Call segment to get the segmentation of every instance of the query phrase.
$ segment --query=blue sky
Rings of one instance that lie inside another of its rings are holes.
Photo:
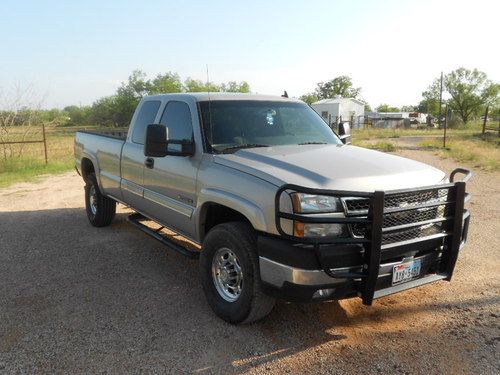
[[[15,1],[3,0],[1,5],[0,42],[0,91],[4,97],[10,93],[14,85],[32,85],[46,107],[61,107],[71,104],[89,104],[99,97],[112,94],[134,69],[141,69],[151,77],[161,72],[177,72],[184,78],[189,77],[205,80],[207,63],[212,81],[247,80],[255,93],[280,94],[285,88],[293,97],[314,90],[316,83],[344,74],[351,75],[356,86],[362,86],[362,95],[373,107],[383,102],[393,105],[414,104],[419,101],[421,93],[442,70],[447,71],[462,66],[484,70],[492,80],[500,81],[498,16],[500,9],[500,1],[404,1],[260,1],[104,1]]]

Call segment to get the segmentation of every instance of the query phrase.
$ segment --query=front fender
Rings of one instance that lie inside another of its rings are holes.
[[[245,216],[256,230],[266,232],[268,228],[266,217],[262,209],[255,203],[234,193],[217,188],[201,188],[198,204],[199,202],[200,211],[208,203],[213,203],[223,205],[236,211]],[[198,231],[200,228],[200,224],[198,219]]]

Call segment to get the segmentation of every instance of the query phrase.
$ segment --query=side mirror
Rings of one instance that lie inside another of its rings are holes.
[[[348,122],[344,122],[339,124],[339,137],[344,144],[351,144],[351,140],[352,136],[351,135],[351,130],[350,125]]]
[[[166,131],[166,127],[162,125],[157,125],[153,124],[147,126],[146,130],[146,134],[144,148],[144,155],[150,157],[163,157],[167,155],[167,147],[168,145]]]

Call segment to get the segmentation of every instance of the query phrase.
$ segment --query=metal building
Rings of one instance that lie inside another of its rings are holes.
[[[332,99],[325,99],[315,102],[311,106],[330,126],[337,124],[342,121],[343,122],[349,121],[352,128],[360,128],[363,126],[364,118],[364,111],[365,105],[362,101],[352,98],[334,98]]]

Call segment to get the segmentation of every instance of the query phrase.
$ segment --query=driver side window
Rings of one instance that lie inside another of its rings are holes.
[[[169,101],[167,104],[160,120],[160,124],[165,125],[167,129],[167,140],[182,140],[191,141],[193,138],[193,128],[191,114],[189,106],[186,103],[177,101]]]

